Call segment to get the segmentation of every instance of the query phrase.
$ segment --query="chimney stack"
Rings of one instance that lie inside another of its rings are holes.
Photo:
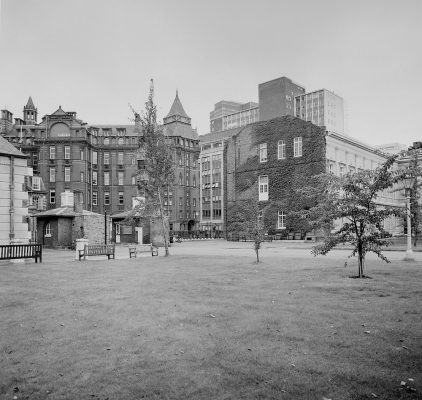
[[[74,191],[74,211],[77,213],[82,213],[83,211],[83,193],[80,191]]]

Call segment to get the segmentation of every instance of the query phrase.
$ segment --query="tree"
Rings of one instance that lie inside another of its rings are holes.
[[[174,165],[173,153],[170,140],[164,134],[162,130],[157,123],[157,117],[156,106],[154,102],[154,92],[153,81],[151,78],[151,84],[148,99],[145,104],[145,109],[142,114],[138,114],[133,110],[135,118],[135,123],[139,129],[139,157],[140,161],[138,165],[138,188],[140,195],[144,200],[139,202],[129,214],[128,219],[144,217],[158,218],[161,222],[165,251],[165,255],[169,256],[169,239],[167,233],[167,216],[165,215],[164,200],[164,193],[174,182]]]
[[[412,148],[407,152],[410,159],[408,171],[414,180],[413,185],[411,192],[410,203],[412,230],[414,234],[413,238],[414,246],[417,247],[417,238],[420,231],[420,227],[421,217],[422,211],[419,202],[420,195],[418,190],[422,184],[417,179],[420,174],[419,159],[421,153],[418,148]]]
[[[313,247],[312,252],[315,256],[319,254],[325,255],[338,244],[352,243],[353,249],[350,257],[358,255],[358,278],[364,277],[364,263],[367,252],[374,252],[378,257],[387,262],[390,262],[382,253],[382,248],[389,245],[389,233],[383,229],[383,221],[390,216],[403,216],[402,208],[379,204],[377,200],[382,191],[390,188],[401,179],[401,174],[391,168],[399,155],[395,155],[387,159],[383,165],[374,171],[360,171],[340,178],[330,174],[323,174],[318,176],[319,186],[304,189],[302,194],[312,197],[318,197],[318,204],[306,211],[301,212],[302,218],[308,218],[314,228],[324,229],[328,234],[322,243]]]
[[[266,220],[265,215],[269,208],[269,205],[262,206],[257,199],[251,197],[244,200],[239,200],[228,209],[229,219],[230,217],[228,231],[231,232],[236,232],[246,237],[251,238],[254,242],[254,250],[256,254],[256,261],[260,263],[259,252],[262,243],[268,230],[268,227],[265,222]]]

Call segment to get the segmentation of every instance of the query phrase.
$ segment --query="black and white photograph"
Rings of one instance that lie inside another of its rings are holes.
[[[321,400],[422,400],[422,72],[422,1],[418,0],[0,0],[0,400]]]

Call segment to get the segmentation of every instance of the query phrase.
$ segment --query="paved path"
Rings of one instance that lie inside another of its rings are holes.
[[[255,256],[252,242],[229,242],[222,239],[215,240],[200,240],[186,241],[172,244],[169,250],[171,255],[180,256],[202,256],[206,257],[227,256],[244,256],[250,254],[251,258]],[[312,243],[294,242],[275,241],[270,243],[266,242],[262,244],[261,256],[263,260],[266,257],[312,258],[314,257],[311,253]],[[80,262],[75,260],[75,251],[44,249],[43,254],[43,261],[48,262],[71,261]],[[333,258],[346,259],[350,253],[350,249],[344,249],[340,250],[333,250],[325,256],[318,256]],[[116,259],[129,259],[128,245],[116,245]],[[403,260],[405,253],[404,251],[386,251],[385,254],[390,260]],[[414,252],[415,262],[422,262],[422,252]],[[107,260],[106,256],[99,256],[97,257],[88,257],[92,260]],[[367,259],[373,259],[377,258],[375,254],[369,253]],[[159,248],[159,256],[164,256],[164,248]],[[151,257],[148,252],[137,257]]]

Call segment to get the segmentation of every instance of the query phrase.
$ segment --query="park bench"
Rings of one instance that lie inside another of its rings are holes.
[[[38,262],[38,258],[42,263],[42,244],[18,244],[14,245],[10,245],[0,245],[0,260],[19,259],[34,258],[36,263]]]
[[[129,246],[129,255],[131,259],[133,255],[135,257],[136,257],[138,253],[149,252],[151,252],[152,257],[153,256],[158,256],[158,247],[154,245],[150,244],[137,244],[139,245]]]
[[[80,262],[82,257],[85,261],[87,256],[92,256],[107,255],[108,259],[112,258],[115,259],[115,245],[108,245],[102,244],[104,245],[86,245],[85,244],[84,249],[79,250],[79,260]]]

